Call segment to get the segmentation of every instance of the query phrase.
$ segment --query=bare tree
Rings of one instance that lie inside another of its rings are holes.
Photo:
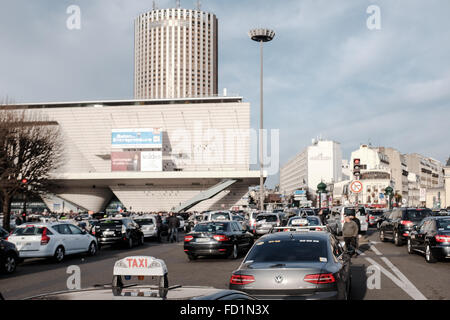
[[[59,128],[56,122],[48,121],[43,116],[38,113],[25,110],[14,110],[14,106],[2,106],[0,109],[0,196],[3,206],[3,225],[5,229],[9,230],[10,226],[10,220],[11,202],[14,196],[21,193],[30,194],[39,194],[48,191],[50,184],[50,174],[61,164],[62,146],[61,137]]]

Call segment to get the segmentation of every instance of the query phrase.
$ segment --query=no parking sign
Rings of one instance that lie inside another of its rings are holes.
[[[353,181],[350,186],[350,190],[354,193],[361,193],[363,189],[363,185],[361,181],[357,180],[355,181]]]

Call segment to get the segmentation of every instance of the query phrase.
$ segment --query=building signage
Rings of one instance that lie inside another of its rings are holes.
[[[141,154],[141,171],[146,172],[161,172],[162,170],[162,151],[160,150],[158,151],[142,151]]]
[[[156,151],[147,151],[125,152],[111,152],[111,171],[114,172],[122,171],[133,172],[158,172],[162,171],[162,150]]]
[[[149,128],[145,129],[112,129],[111,144],[112,148],[119,149],[134,149],[157,148],[162,148],[162,132],[160,129]]]

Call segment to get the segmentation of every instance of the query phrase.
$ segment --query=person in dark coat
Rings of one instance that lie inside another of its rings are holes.
[[[162,214],[160,211],[156,217],[157,236],[158,242],[161,242],[162,225]]]
[[[173,212],[171,212],[169,217],[168,220],[169,234],[168,241],[173,242],[178,242],[178,229],[180,226],[180,222],[179,220]]]

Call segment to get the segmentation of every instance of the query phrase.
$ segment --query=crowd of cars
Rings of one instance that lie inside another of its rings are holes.
[[[346,251],[338,237],[342,231],[343,220],[345,215],[354,215],[360,221],[360,233],[365,233],[369,227],[378,229],[381,242],[392,241],[397,247],[406,244],[409,254],[420,253],[430,263],[450,257],[450,217],[447,211],[436,212],[428,209],[408,208],[395,208],[391,210],[366,208],[362,206],[344,206],[323,209],[320,216],[317,208],[288,208],[270,211],[233,212],[226,210],[195,213],[177,217],[181,220],[179,227],[185,231],[183,247],[184,252],[191,263],[203,256],[220,256],[235,260],[242,254],[245,258],[229,279],[229,289],[238,291],[256,299],[349,299],[351,286],[350,253]],[[59,263],[66,255],[81,253],[95,255],[103,245],[118,245],[127,248],[143,244],[146,238],[158,239],[168,234],[167,217],[162,217],[163,224],[158,224],[156,215],[119,215],[94,218],[88,215],[69,220],[27,222],[17,226],[11,234],[0,228],[1,244],[1,270],[10,274],[22,259],[39,257],[50,258]]]

